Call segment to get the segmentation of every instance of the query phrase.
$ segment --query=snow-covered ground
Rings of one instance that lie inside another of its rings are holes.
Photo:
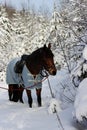
[[[64,129],[65,130],[77,130],[77,129],[73,123],[73,116],[72,111],[73,113],[73,109],[72,105],[67,108],[63,110],[61,108],[61,102],[58,101],[59,96],[57,91],[59,86],[58,87],[62,75],[60,75],[66,72],[63,72],[59,71],[56,76],[49,77],[50,82],[53,90],[54,87],[56,91],[56,95],[55,93],[56,99],[52,99],[49,88],[47,80],[43,82],[42,99],[42,107],[38,107],[37,105],[36,96],[35,90],[32,91],[33,103],[33,108],[29,108],[28,106],[26,93],[24,91],[23,99],[24,97],[24,104],[11,102],[8,99],[8,94],[7,90],[0,89],[0,130],[34,130],[38,129],[43,130],[63,130],[57,118],[57,117],[56,113],[53,113],[49,110],[53,109],[54,106],[52,106],[53,103],[57,105],[57,113],[59,117],[61,122]],[[4,83],[0,83],[0,86],[3,87],[7,88],[7,85]],[[64,74],[65,75],[64,78],[67,76]],[[53,85],[55,86],[52,86]]]

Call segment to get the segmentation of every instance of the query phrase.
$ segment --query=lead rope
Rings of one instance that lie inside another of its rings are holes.
[[[61,121],[56,109],[56,105],[54,105],[54,111],[56,115],[58,123],[61,127],[62,130],[64,130],[64,128]],[[54,94],[53,94],[50,82],[48,78],[47,77],[48,84],[52,98],[55,98]],[[59,126],[58,125],[58,127],[59,127]]]

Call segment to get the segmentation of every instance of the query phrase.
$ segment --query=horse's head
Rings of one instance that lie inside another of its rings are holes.
[[[54,56],[51,50],[51,46],[50,42],[47,48],[45,44],[44,47],[42,49],[43,54],[42,57],[43,63],[43,67],[50,73],[48,74],[55,75],[56,75],[56,70],[57,72],[54,62]]]

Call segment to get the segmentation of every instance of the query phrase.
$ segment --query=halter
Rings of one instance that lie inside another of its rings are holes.
[[[48,77],[49,75],[47,71],[43,68],[44,69],[40,71],[41,76],[44,77]]]

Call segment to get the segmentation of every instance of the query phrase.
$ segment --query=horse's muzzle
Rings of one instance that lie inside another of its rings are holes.
[[[53,75],[55,76],[56,75],[56,71],[53,71],[52,74]]]
[[[57,70],[55,66],[56,65],[52,65],[47,68],[45,68],[48,72],[49,74],[55,76],[57,72]]]
[[[55,70],[51,70],[50,68],[49,72],[51,76],[52,75],[55,76],[57,72],[56,68]]]

